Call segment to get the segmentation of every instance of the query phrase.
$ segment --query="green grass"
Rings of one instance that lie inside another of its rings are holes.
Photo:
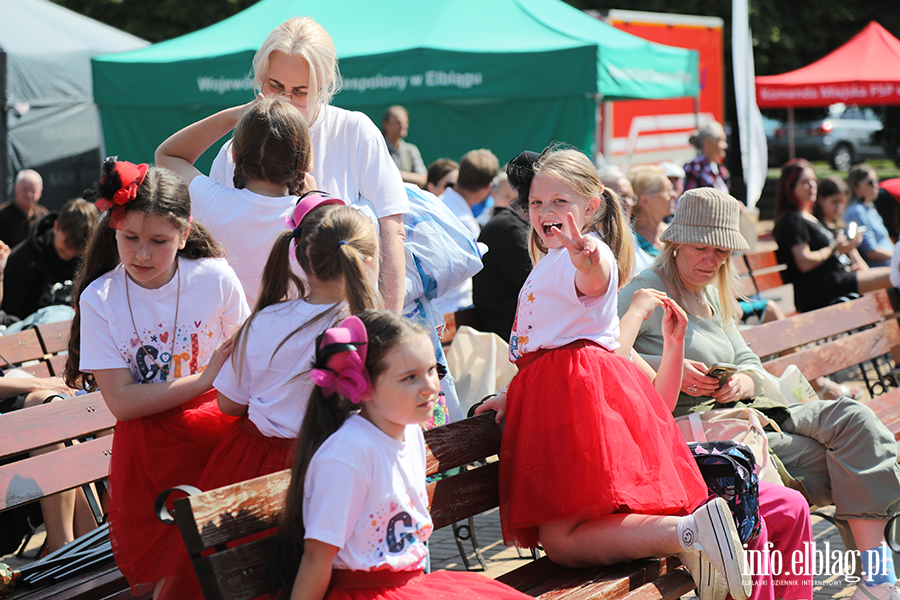
[[[900,169],[893,161],[886,159],[865,161],[873,167],[881,180],[900,177]],[[821,178],[833,175],[836,175],[846,179],[847,172],[834,170],[826,161],[812,162],[817,178]],[[767,179],[779,179],[781,171],[780,168],[770,168],[767,172]]]

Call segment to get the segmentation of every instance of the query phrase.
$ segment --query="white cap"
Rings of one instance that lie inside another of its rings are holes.
[[[665,172],[666,177],[673,178],[685,178],[686,174],[683,168],[670,161],[663,161],[657,165]]]

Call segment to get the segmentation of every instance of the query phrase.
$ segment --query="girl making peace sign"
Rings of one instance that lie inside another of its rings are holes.
[[[685,317],[665,298],[667,340],[659,373],[649,380],[637,365],[616,354],[619,322],[616,312],[618,287],[632,270],[633,245],[618,197],[604,189],[590,160],[578,150],[550,150],[539,156],[530,152],[514,160],[507,172],[522,201],[526,199],[532,228],[529,245],[535,266],[521,291],[510,343],[510,356],[520,369],[508,389],[483,405],[479,412],[493,408],[506,420],[500,455],[500,514],[505,542],[531,548],[540,543],[553,561],[567,566],[580,567],[680,553],[700,588],[712,567],[724,574],[732,597],[742,600],[749,596],[749,579],[743,577],[743,551],[727,503],[720,498],[707,502],[707,488],[670,413],[680,385]],[[709,589],[701,589],[700,598],[710,597]]]

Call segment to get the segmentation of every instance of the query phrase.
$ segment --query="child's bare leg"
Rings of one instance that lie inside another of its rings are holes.
[[[669,556],[683,551],[677,537],[677,526],[679,517],[630,514],[612,514],[606,516],[585,521],[539,527],[539,536],[543,548],[551,560],[561,565],[571,567],[585,567],[611,564],[640,558]]]

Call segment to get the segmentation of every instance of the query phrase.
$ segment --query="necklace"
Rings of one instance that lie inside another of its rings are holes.
[[[702,296],[702,290],[700,296],[694,294],[685,288],[684,287],[684,291],[696,301],[699,305],[704,306],[706,303],[705,299]]]
[[[152,361],[164,375],[164,380],[168,380],[168,375],[171,365],[174,360],[174,354],[175,342],[177,334],[177,323],[180,301],[180,272],[178,259],[176,259],[177,293],[176,300],[175,321],[173,326],[172,343],[170,354],[170,364],[164,367],[160,364],[147,349],[144,345],[137,330],[130,300],[129,288],[128,283],[129,277],[126,271],[125,276],[125,286],[127,303],[134,331],[140,346],[146,355],[150,357]]]

